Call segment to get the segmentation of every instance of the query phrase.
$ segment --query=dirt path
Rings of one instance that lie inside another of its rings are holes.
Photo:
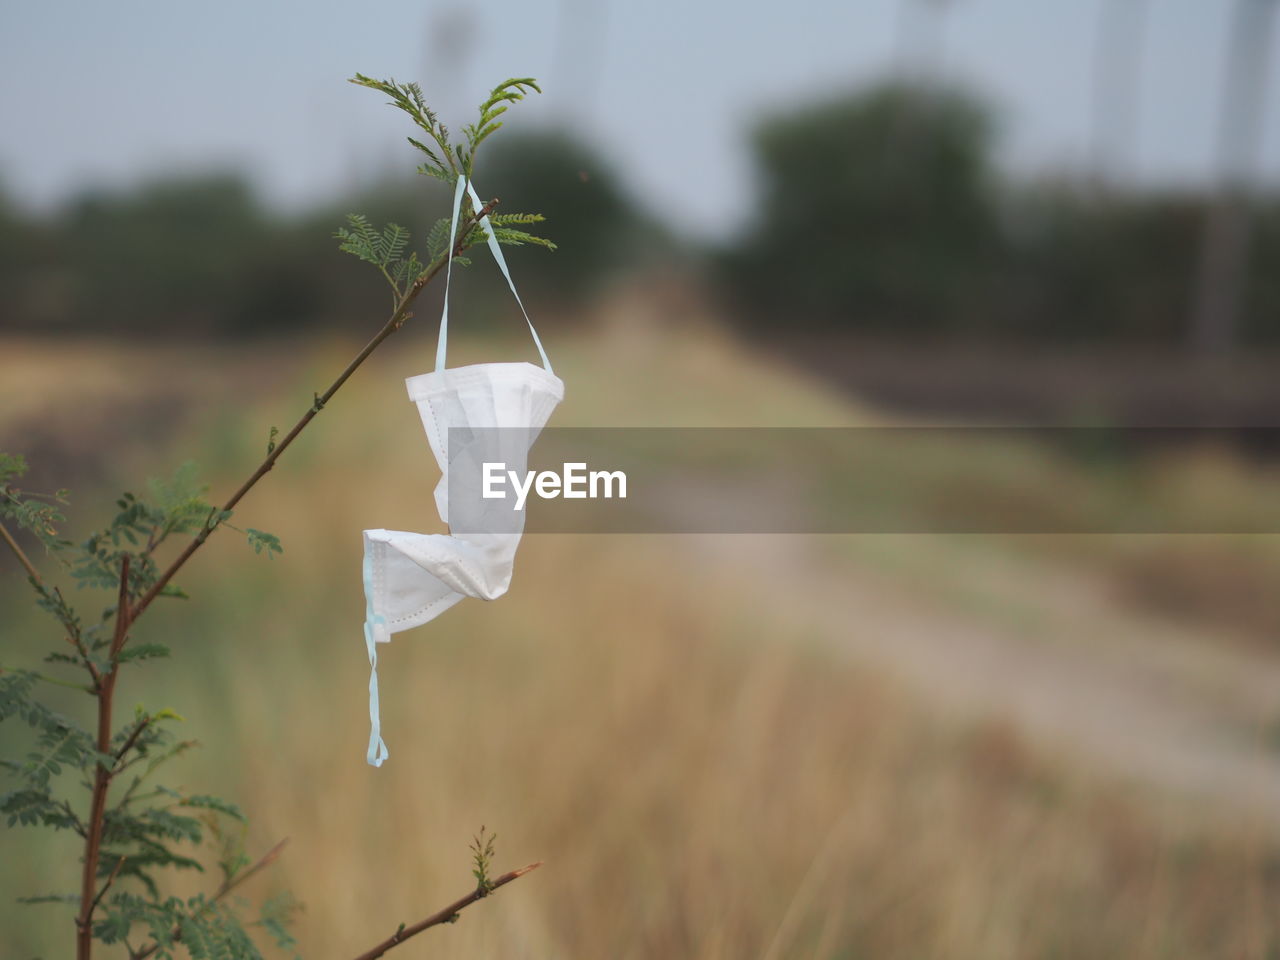
[[[1047,748],[1073,756],[1082,774],[1155,787],[1153,804],[1174,800],[1197,816],[1231,819],[1257,815],[1280,831],[1280,654],[1229,634],[1227,626],[1195,627],[1125,603],[1109,578],[1113,573],[1068,557],[1038,556],[992,539],[956,536],[777,536],[711,535],[682,537],[697,578],[720,585],[742,606],[778,614],[781,622],[809,624],[814,638],[838,653],[886,668],[918,691],[931,708],[967,718],[1005,717]],[[626,351],[606,340],[588,345],[566,367],[579,395],[615,402],[569,405],[559,425],[853,425],[879,421],[879,414],[841,390],[826,390],[784,368],[769,351],[744,353],[738,346],[682,335],[674,349],[672,328],[626,315]],[[683,385],[664,392],[661,408],[616,401],[650,394],[657,379]],[[597,362],[613,350],[628,357],[622,366]],[[614,378],[620,368],[635,381],[602,383],[602,370]],[[742,403],[744,383],[757,404]]]
[[[806,614],[820,641],[843,654],[883,666],[920,691],[937,710],[970,718],[1007,717],[1045,746],[1068,750],[1084,773],[1153,786],[1182,798],[1198,817],[1260,817],[1280,828],[1280,658],[1126,608],[1111,596],[1104,581],[1053,562],[1028,560],[968,539],[940,537],[737,537],[699,538],[699,550],[725,572],[774,584],[767,592]]]

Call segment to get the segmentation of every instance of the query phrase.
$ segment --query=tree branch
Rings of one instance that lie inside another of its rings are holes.
[[[232,878],[224,881],[205,909],[221,900],[242,884],[278,859],[288,842],[288,837],[278,843],[253,865],[238,873]],[[136,952],[130,951],[130,960],[145,960],[159,950],[159,943],[154,943]],[[171,940],[176,941],[181,940],[181,929],[175,926],[171,932]]]
[[[259,872],[272,864],[279,858],[290,839],[286,837],[280,841],[270,850],[251,866],[239,872],[232,878],[224,881],[214,896],[214,902],[219,901]]]
[[[120,856],[108,877],[104,885],[96,895],[92,903],[91,909],[95,909],[105,895],[112,884],[115,880],[127,857]]]
[[[119,655],[127,642],[130,628],[225,518],[271,469],[282,454],[380,344],[399,329],[412,314],[410,308],[421,292],[452,260],[468,248],[467,240],[473,228],[499,204],[496,197],[466,220],[456,244],[412,284],[381,329],[348,364],[323,394],[315,394],[314,403],[221,508],[212,510],[205,524],[134,606],[130,604],[129,554],[122,558],[115,630],[109,649],[109,672],[97,671],[82,644],[75,642],[93,678],[98,705],[97,746],[100,757],[95,767],[90,814],[84,830],[85,841],[80,908],[76,918],[77,936],[76,960],[90,960],[92,949],[92,920],[95,909],[122,866],[123,858],[116,864],[101,891],[96,888],[108,790],[119,763],[150,720],[144,720],[134,729],[109,768],[103,758],[110,757],[113,697],[119,669]],[[406,930],[402,927],[391,939],[365,956],[375,957],[422,930],[455,917],[459,910],[541,864],[535,864],[500,877],[490,887],[479,889],[439,913]],[[216,902],[276,859],[284,846],[284,840],[254,865],[221,885],[211,902]],[[0,524],[0,533],[41,591],[43,580],[7,529]],[[144,960],[159,949],[158,943],[133,954],[134,960]],[[148,543],[148,553],[158,544]],[[173,939],[181,933],[175,928]]]
[[[0,536],[17,558],[34,584],[37,591],[47,599],[56,597],[61,608],[65,608],[60,589],[55,586],[51,591],[45,587],[43,579],[34,565],[5,525],[0,522]],[[63,624],[68,630],[67,640],[78,652],[93,681],[94,689],[88,692],[95,692],[100,683],[99,675],[73,624],[64,619]],[[46,678],[51,684],[60,682]]]
[[[539,861],[516,870],[511,871],[497,878],[486,887],[478,887],[470,893],[412,926],[403,926],[389,937],[368,951],[358,956],[355,960],[375,960],[410,938],[432,927],[454,921],[462,909],[487,896],[497,889],[541,866],[543,862]]]
[[[43,580],[35,567],[4,524],[0,522],[0,539],[3,539],[25,569],[29,577],[39,586],[43,586]]]
[[[96,887],[107,795],[113,772],[100,757],[96,765],[86,840],[82,877],[81,908],[76,920],[77,932],[77,960],[90,960],[92,948],[92,917],[98,902]],[[129,583],[130,556],[126,554],[122,557],[115,630],[110,648],[110,669],[100,680],[96,692],[98,702],[97,749],[100,755],[109,755],[112,727],[113,697],[119,666],[117,656],[125,642],[130,624]]]
[[[149,726],[152,721],[152,717],[146,714],[135,726],[135,727],[119,750],[114,754],[117,767],[134,745],[144,730]],[[113,768],[113,774],[118,771]]]
[[[126,640],[128,631],[134,619],[130,609],[129,598],[129,586],[130,554],[124,554],[122,560],[115,629],[112,642],[109,649],[109,657],[112,667],[111,674],[116,674],[116,658],[123,647]]]
[[[423,290],[451,260],[467,249],[466,239],[474,227],[499,204],[496,198],[490,201],[464,224],[454,248],[414,282],[382,328],[350,362],[323,394],[317,394],[310,408],[223,505],[220,510],[212,512],[204,527],[191,541],[136,604],[132,615],[135,620],[143,613],[221,522],[218,518],[235,508],[241,500],[273,467],[282,454],[351,376],[386,339],[398,330],[411,315],[409,308]]]
[[[72,829],[82,838],[87,838],[87,833],[86,828],[74,811],[68,801],[63,800],[60,804],[61,809],[65,812],[72,825]]]
[[[39,681],[66,688],[92,694],[96,692],[95,688],[88,685],[76,683],[72,681],[68,681],[46,675],[37,671],[25,671],[31,676]],[[4,673],[9,669],[0,664],[0,673]]]

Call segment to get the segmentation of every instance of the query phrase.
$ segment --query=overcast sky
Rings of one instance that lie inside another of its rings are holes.
[[[596,139],[638,196],[665,216],[707,233],[741,218],[750,206],[750,163],[743,135],[760,112],[787,108],[820,90],[848,86],[884,74],[903,59],[933,50],[946,77],[984,92],[1001,108],[1001,161],[1022,173],[1086,166],[1093,150],[1092,73],[1100,0],[954,0],[940,38],[901,19],[905,0],[644,0],[475,0],[462,6],[451,0],[220,0],[216,3],[161,0],[6,3],[0,21],[0,184],[24,206],[45,206],[86,185],[126,184],[177,168],[243,169],[272,203],[293,208],[399,162],[413,167],[405,126],[376,94],[342,82],[355,71],[421,81],[447,118],[460,121],[491,84],[510,75],[536,75],[548,91],[538,104],[513,109],[520,125],[564,117]],[[1230,5],[1220,0],[1149,0],[1132,136],[1115,141],[1124,170],[1148,183],[1197,182],[1211,176]],[[1262,150],[1263,179],[1280,185],[1280,67],[1272,68]]]

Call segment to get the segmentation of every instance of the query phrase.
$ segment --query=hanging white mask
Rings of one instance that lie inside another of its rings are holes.
[[[513,512],[509,501],[468,496],[455,503],[451,521],[449,490],[451,474],[478,482],[481,473],[479,460],[499,461],[523,476],[530,448],[564,394],[564,383],[554,374],[540,340],[519,297],[488,218],[480,218],[493,255],[527,321],[544,366],[527,363],[487,363],[447,369],[448,299],[452,260],[448,266],[435,372],[407,379],[408,395],[417,405],[430,447],[442,473],[434,494],[439,515],[452,529],[448,536],[376,529],[364,531],[365,636],[371,671],[369,686],[371,733],[366,760],[378,767],[389,755],[380,734],[376,644],[389,642],[392,634],[426,623],[465,597],[493,600],[507,591],[523,526],[523,512]],[[448,249],[453,250],[462,195],[465,189],[478,212],[483,206],[472,184],[460,175],[455,192]]]

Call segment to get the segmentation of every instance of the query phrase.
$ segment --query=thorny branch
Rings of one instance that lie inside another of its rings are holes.
[[[43,586],[43,580],[35,567],[4,524],[0,522],[0,539],[4,540],[26,571],[29,577],[39,586]]]
[[[119,656],[128,640],[130,628],[220,524],[222,520],[273,467],[282,454],[380,344],[403,326],[418,295],[453,258],[465,251],[471,230],[499,204],[496,197],[468,219],[455,246],[412,284],[381,329],[348,364],[277,445],[270,450],[263,461],[218,510],[212,511],[205,524],[145,594],[132,606],[129,588],[129,555],[124,555],[121,565],[115,629],[109,649],[109,671],[97,670],[77,637],[73,640],[91,675],[98,704],[97,745],[99,753],[109,758],[114,694],[119,667]],[[118,770],[101,760],[95,770],[89,819],[82,830],[85,838],[80,906],[77,918],[77,960],[90,960],[92,948],[93,914],[124,863],[123,858],[116,863],[101,890],[97,886],[101,846],[108,790]],[[211,902],[216,902],[277,858],[284,846],[284,840],[251,867],[223,883]],[[437,915],[406,931],[401,930],[381,952],[413,934],[448,918],[484,893],[479,892],[452,905],[448,916]],[[7,543],[38,588],[46,589],[38,572],[6,527],[0,524],[0,537]],[[115,757],[117,764],[151,721],[141,720]],[[155,943],[133,954],[133,960],[144,960],[160,948]],[[502,885],[534,867],[527,867],[499,879],[493,886]],[[158,544],[148,543],[148,554]],[[175,927],[173,936],[176,940],[180,933]]]
[[[316,396],[312,405],[292,428],[267,455],[258,467],[229,498],[219,511],[214,511],[204,526],[138,602],[134,610],[134,619],[140,616],[196,551],[201,547],[218,524],[218,518],[233,510],[248,492],[270,471],[283,453],[350,377],[387,338],[397,331],[412,314],[409,308],[423,290],[453,258],[458,256],[467,248],[466,239],[474,227],[498,205],[499,201],[496,197],[467,220],[453,249],[413,283],[382,328],[343,370],[325,392]]]
[[[255,875],[278,859],[288,842],[288,837],[278,843],[254,864],[224,881],[207,905],[205,910],[218,902]],[[144,960],[159,950],[161,944],[153,942],[148,947],[130,953],[130,960]],[[181,929],[174,926],[170,935],[173,941],[181,940]]]
[[[47,598],[56,598],[60,605],[65,606],[60,589],[55,586],[50,590],[34,565],[5,525],[0,522],[0,535],[26,571],[37,591]],[[74,647],[91,677],[93,686],[90,692],[96,693],[101,684],[101,678],[81,638],[73,626],[68,624],[67,642]],[[58,682],[47,678],[42,678],[49,682]]]
[[[470,893],[426,918],[411,926],[402,926],[392,935],[368,951],[359,955],[355,960],[374,960],[414,936],[434,926],[454,922],[462,909],[487,896],[497,889],[540,867],[543,863],[539,861],[502,875],[485,886],[479,886]]]
[[[120,856],[104,884],[94,898],[91,909],[95,909],[110,888],[127,859],[125,856]]]

